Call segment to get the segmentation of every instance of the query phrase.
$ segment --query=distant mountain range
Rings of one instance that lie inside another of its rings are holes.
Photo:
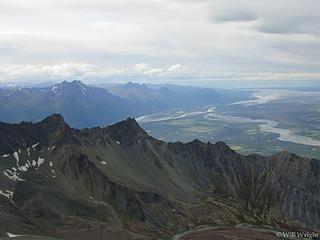
[[[155,87],[150,87],[143,84],[130,83],[123,85],[104,85],[100,87],[87,85],[79,81],[65,82],[48,87],[4,88],[0,89],[0,120],[6,122],[37,121],[51,114],[58,113],[63,115],[68,123],[73,127],[85,127],[100,126],[113,123],[130,116],[134,117],[155,112],[178,108],[189,108],[203,106],[221,102],[223,98],[217,93],[211,89],[170,85]]]
[[[35,124],[26,122],[15,124],[0,123],[0,236],[7,236],[11,234],[52,236],[56,239],[100,239],[172,239],[173,235],[189,230],[184,236],[177,236],[173,239],[276,239],[274,231],[315,231],[320,229],[320,160],[302,158],[288,152],[283,152],[267,157],[256,155],[243,156],[232,150],[225,144],[221,142],[215,144],[205,143],[195,140],[189,143],[167,143],[151,137],[131,118],[107,127],[99,127],[88,129],[72,129],[60,115],[55,114]],[[91,96],[91,88],[80,86],[76,95]],[[52,98],[65,95],[56,85],[52,90]],[[191,231],[196,227],[205,225],[210,234],[205,236],[203,232]],[[258,231],[250,228],[255,225]],[[216,227],[209,230],[208,225]]]
[[[213,89],[196,87],[172,85],[168,84],[160,85],[162,84],[139,84],[130,82],[126,84],[110,85],[112,84],[103,84],[97,85],[104,88],[114,95],[124,98],[143,108],[146,111],[159,111],[175,109],[179,108],[188,109],[195,107],[204,106],[221,103],[226,100]]]

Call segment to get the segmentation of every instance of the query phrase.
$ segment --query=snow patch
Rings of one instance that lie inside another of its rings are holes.
[[[56,86],[58,85],[56,85],[52,87],[51,90],[53,92],[57,95],[60,96],[61,94],[61,85]]]
[[[15,237],[28,236],[26,235],[19,235],[8,232],[6,233],[9,238]]]
[[[20,166],[19,169],[20,171],[25,172],[27,171],[29,166],[28,166],[27,162],[24,166]]]
[[[82,85],[80,82],[79,85],[84,96],[85,94],[86,96],[86,88],[83,86]]]
[[[14,154],[13,155],[17,162],[17,166],[18,166],[19,160],[19,156],[18,152],[14,152]]]
[[[8,168],[7,170],[3,171],[4,175],[8,177],[10,179],[14,181],[26,181],[22,179],[18,176],[18,173],[10,171]]]
[[[37,144],[32,145],[33,150],[35,151],[35,149],[39,144],[40,143],[35,143]]]
[[[39,168],[41,164],[43,164],[45,159],[40,157],[38,159],[38,166]]]
[[[55,148],[55,146],[50,146],[49,148],[48,146],[48,151],[52,150],[50,151],[53,151]]]
[[[0,195],[2,195],[8,198],[8,199],[12,199],[13,193],[14,192],[7,190],[3,190],[5,191],[0,190]]]

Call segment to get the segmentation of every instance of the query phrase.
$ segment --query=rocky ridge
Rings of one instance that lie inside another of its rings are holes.
[[[231,226],[243,223],[265,226],[272,229],[299,230],[316,230],[320,228],[320,160],[303,158],[287,152],[282,152],[268,157],[256,155],[243,156],[232,150],[222,142],[214,143],[204,143],[198,140],[188,143],[166,143],[149,136],[132,118],[104,128],[74,129],[68,126],[61,115],[55,114],[38,123],[0,124],[0,234],[4,236],[8,233],[40,235],[69,239],[82,232],[100,235],[95,239],[108,239],[104,234],[117,232],[126,239],[169,239],[176,234],[197,226],[207,225],[216,226]]]

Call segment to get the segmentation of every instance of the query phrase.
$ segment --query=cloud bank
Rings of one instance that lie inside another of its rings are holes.
[[[320,2],[316,0],[282,0],[278,2],[246,0],[100,0],[12,0],[8,1],[0,0],[0,81],[37,81],[51,79],[86,79],[90,80],[116,77],[120,79],[135,77],[142,81],[165,79],[203,78],[219,80],[238,79],[274,80],[319,79],[320,59]]]

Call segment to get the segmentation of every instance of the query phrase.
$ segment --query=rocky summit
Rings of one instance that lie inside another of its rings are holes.
[[[317,232],[320,228],[320,160],[303,158],[288,152],[283,152],[270,156],[251,155],[243,156],[232,150],[222,142],[213,144],[195,140],[189,143],[166,143],[150,136],[131,118],[110,126],[87,129],[74,129],[68,126],[61,115],[52,115],[38,123],[23,122],[19,124],[0,123],[0,238],[13,237],[21,235],[26,239],[119,239],[172,239],[176,240],[189,239],[277,239],[276,232],[304,231]]]

